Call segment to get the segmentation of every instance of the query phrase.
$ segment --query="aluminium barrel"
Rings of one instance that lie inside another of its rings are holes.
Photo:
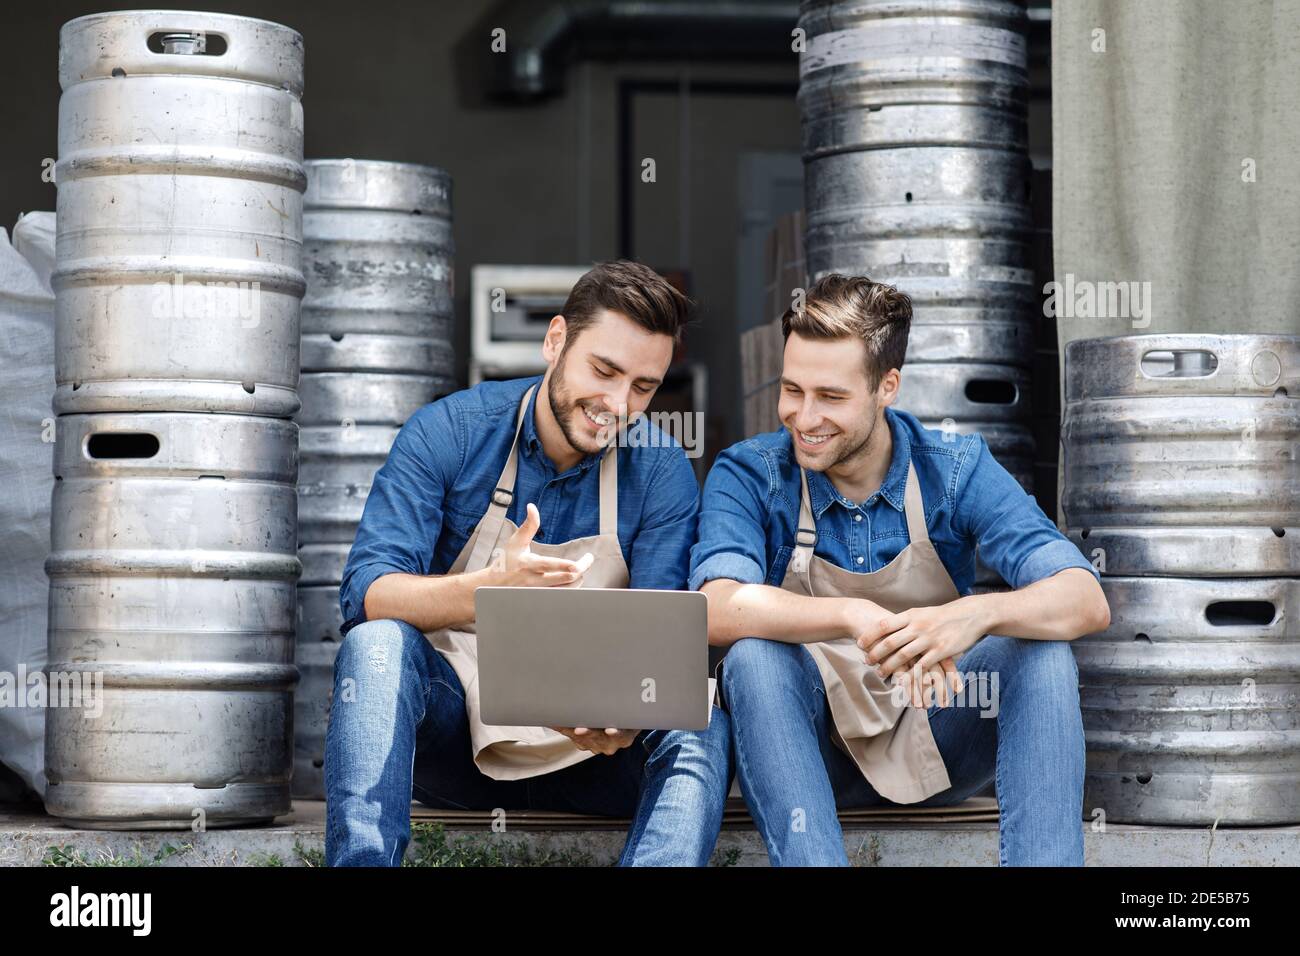
[[[1185,577],[1300,576],[1300,335],[1246,334],[1156,334],[1075,340],[1065,351],[1064,480],[1062,503],[1068,532],[1085,553],[1098,555],[1103,574]]]
[[[56,267],[51,281],[56,293],[56,412],[67,413],[138,411],[208,411],[288,417],[298,408],[302,236],[303,42],[299,33],[278,24],[228,14],[145,10],[90,15],[65,23],[60,32]]]
[[[299,542],[306,572],[300,583],[297,660],[302,679],[297,689],[294,794],[301,797],[324,798],[323,763],[333,664],[341,637],[338,591],[343,563],[356,531],[374,474],[381,467],[401,425],[420,407],[454,389],[455,361],[452,326],[453,249],[450,175],[437,167],[370,160],[332,159],[307,161],[308,186],[304,202],[304,267],[308,283],[303,308],[299,501]]]
[[[229,414],[144,412],[60,416],[57,425],[51,531],[48,669],[74,683],[102,683],[97,715],[72,706],[47,709],[47,811],[77,826],[138,829],[236,825],[289,812],[293,720],[295,585],[301,568],[296,552],[297,425],[284,419]]]
[[[803,0],[799,25],[806,33],[799,85],[807,219],[806,251],[809,272],[814,279],[831,272],[862,275],[893,284],[913,298],[914,314],[908,361],[967,362],[1029,366],[1034,353],[1030,317],[1037,301],[1029,253],[1026,13],[1023,2],[999,0]]]
[[[1300,578],[1222,579],[1117,576],[1102,579],[1111,610],[1111,625],[1105,632],[1081,637],[1071,643],[1078,664],[1081,706],[1087,749],[1085,818],[1100,807],[1108,822],[1191,826],[1300,824]]]

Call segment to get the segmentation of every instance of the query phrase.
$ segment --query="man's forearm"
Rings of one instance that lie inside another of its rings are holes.
[[[709,643],[716,646],[728,646],[745,637],[756,637],[792,643],[809,643],[856,636],[848,622],[848,599],[800,595],[769,585],[742,583],[727,579],[714,579],[705,584],[699,589],[709,597]]]
[[[1080,568],[1068,568],[1054,575],[1017,590],[968,596],[959,599],[975,609],[982,633],[1029,639],[1067,640],[1103,630],[1110,624],[1109,607],[1102,589],[1091,573]]]
[[[455,625],[475,620],[474,592],[477,587],[493,583],[493,572],[489,567],[477,572],[424,576],[393,572],[379,577],[370,586],[363,599],[367,620],[394,619],[405,621],[425,633]]]

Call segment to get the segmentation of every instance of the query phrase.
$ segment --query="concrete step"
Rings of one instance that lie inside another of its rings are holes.
[[[0,865],[316,866],[324,863],[324,802],[298,800],[291,814],[259,827],[189,831],[115,831],[70,829],[37,808],[0,808]],[[627,821],[541,812],[497,813],[440,811],[412,804],[414,836],[406,857],[413,865],[612,865],[623,845]],[[862,866],[997,866],[998,856],[996,804],[978,797],[957,807],[899,809],[895,807],[845,811],[840,815],[849,861]],[[1300,826],[1241,828],[1158,827],[1083,823],[1087,866],[1300,866]],[[761,840],[742,808],[730,805],[713,859],[714,865],[767,866],[767,856]]]

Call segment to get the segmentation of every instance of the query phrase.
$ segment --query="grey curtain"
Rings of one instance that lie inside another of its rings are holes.
[[[1052,12],[1053,178],[1054,264],[1060,349],[1075,338],[1154,332],[1300,332],[1300,0],[1054,0]]]

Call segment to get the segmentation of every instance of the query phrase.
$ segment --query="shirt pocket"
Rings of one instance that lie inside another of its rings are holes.
[[[877,569],[885,567],[898,557],[901,552],[912,544],[905,529],[883,531],[872,535],[870,540],[871,558],[873,562],[872,567]]]
[[[459,511],[453,508],[443,508],[443,527],[440,536],[440,550],[450,554],[453,561],[468,540],[482,516]]]

